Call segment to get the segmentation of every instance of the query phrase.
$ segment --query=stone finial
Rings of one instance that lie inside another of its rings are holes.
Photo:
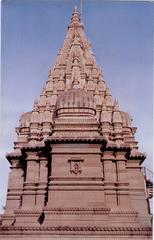
[[[101,67],[99,67],[99,71],[100,77],[104,77],[104,75],[103,71]]]
[[[116,111],[117,112],[113,112],[113,123],[121,123],[122,125],[122,120],[120,112]]]
[[[106,92],[105,97],[107,107],[108,106],[112,106],[112,98],[109,88],[106,88]]]
[[[42,88],[41,96],[44,96],[45,94],[45,87]]]
[[[75,6],[73,12],[71,20],[71,25],[75,25],[80,23],[80,20],[77,8],[77,6]]]
[[[126,127],[131,128],[131,124],[132,120],[130,114],[127,112],[121,112],[122,122],[123,120],[123,126]]]
[[[107,86],[106,91],[106,96],[111,96],[111,94],[109,88]]]
[[[38,106],[38,101],[39,100],[35,99],[33,109],[36,110]]]
[[[111,121],[111,115],[107,110],[105,103],[103,103],[102,106],[101,118],[101,122],[104,123],[110,123]]]
[[[113,119],[113,123],[121,123],[122,125],[122,119],[121,114],[119,110],[119,105],[117,99],[115,99],[114,104]]]
[[[115,97],[114,106],[114,111],[119,111],[119,104],[117,99]]]

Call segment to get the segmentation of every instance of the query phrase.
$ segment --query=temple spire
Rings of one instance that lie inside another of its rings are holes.
[[[73,12],[71,20],[71,25],[69,26],[78,26],[82,23],[80,23],[80,18],[78,12],[77,6],[75,6]]]

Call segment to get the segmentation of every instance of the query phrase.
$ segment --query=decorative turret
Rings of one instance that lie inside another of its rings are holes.
[[[30,125],[30,135],[29,139],[31,143],[36,143],[34,142],[39,140],[39,133],[40,135],[39,126],[40,121],[39,116],[39,112],[37,102],[34,102],[34,107],[31,114]]]
[[[114,128],[115,136],[114,138],[117,143],[122,143],[123,138],[122,127],[122,120],[121,115],[119,109],[119,105],[117,100],[116,98],[114,103],[113,118],[113,124]]]
[[[52,130],[52,120],[51,107],[49,101],[46,106],[46,108],[43,114],[42,121],[43,128],[42,131],[43,138],[45,139],[51,134]]]
[[[122,124],[122,120],[121,115],[119,109],[119,105],[117,100],[116,98],[114,103],[113,118],[113,123],[116,124],[114,123],[118,123]]]
[[[39,101],[38,100],[38,105],[40,109],[44,109],[44,108],[46,105],[46,98],[47,100],[46,95],[45,88],[43,88],[41,93]]]
[[[101,127],[103,135],[104,136],[108,139],[109,139],[110,131],[111,118],[111,114],[108,110],[107,112],[107,108],[105,102],[102,104],[101,121],[100,119],[101,123]]]
[[[108,109],[112,111],[113,109],[113,105],[112,98],[109,88],[106,88],[105,97],[106,103],[106,107],[107,105]]]

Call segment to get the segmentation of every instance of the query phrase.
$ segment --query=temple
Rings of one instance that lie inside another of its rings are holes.
[[[9,180],[5,213],[1,216],[0,239],[25,239],[29,240],[36,239],[100,239],[127,240],[134,239],[138,240],[151,239],[151,217],[148,208],[144,177],[141,169],[141,165],[146,156],[138,150],[138,143],[135,139],[136,127],[132,127],[132,120],[129,114],[120,110],[117,99],[113,100],[109,89],[106,84],[102,70],[97,65],[91,46],[84,33],[84,27],[81,21],[76,7],[75,7],[64,43],[57,57],[55,64],[49,71],[48,79],[45,84],[38,101],[35,101],[32,111],[21,114],[20,125],[16,129],[17,139],[14,143],[14,150],[6,156],[11,165]]]

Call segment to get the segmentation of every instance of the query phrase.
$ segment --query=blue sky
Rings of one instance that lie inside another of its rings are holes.
[[[0,190],[1,194],[0,201],[0,207],[5,204],[5,199],[7,184],[9,165],[5,157],[6,152],[12,151],[13,145],[15,138],[15,128],[18,124],[21,113],[31,110],[35,99],[39,97],[40,92],[48,76],[48,70],[54,63],[58,52],[63,43],[71,17],[74,5],[80,6],[80,1],[76,0],[11,0],[6,0],[2,2],[2,80],[1,85],[2,89],[2,112],[1,110],[2,125],[1,150],[0,155],[1,159]],[[147,153],[147,159],[144,164],[151,169],[152,165],[152,99],[153,95],[152,70],[153,64],[152,60],[153,14],[153,4],[149,2],[88,0],[83,0],[83,20],[87,37],[91,41],[93,49],[97,62],[103,69],[106,83],[110,88],[112,95],[118,99],[121,110],[128,111],[131,115],[133,119],[133,125],[138,127],[136,138],[139,143],[140,150]]]

